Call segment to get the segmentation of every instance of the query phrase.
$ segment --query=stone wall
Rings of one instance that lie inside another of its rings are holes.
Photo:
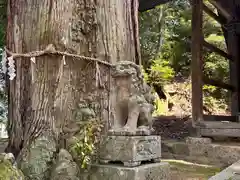
[[[192,138],[188,137],[185,141],[176,141],[168,140],[162,141],[162,157],[166,159],[174,159],[190,161],[190,162],[202,164],[213,165],[219,167],[224,167],[224,168],[234,163],[240,159],[240,146],[236,144],[232,144],[232,145],[228,143],[226,144],[221,143],[217,144],[212,142],[211,139],[207,138]]]
[[[240,178],[240,161],[239,161],[235,163],[225,169],[219,173],[209,179],[210,180],[239,180]]]

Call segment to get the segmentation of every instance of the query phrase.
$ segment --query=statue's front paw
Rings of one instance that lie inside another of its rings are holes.
[[[119,132],[123,129],[120,127],[117,127],[110,129],[109,132]]]
[[[122,130],[125,135],[135,135],[137,130],[138,129],[128,126],[124,126]]]
[[[138,134],[145,135],[151,135],[151,129],[147,126],[139,126],[138,129]]]
[[[121,127],[115,127],[113,128],[108,131],[108,135],[121,135],[123,131],[123,128]]]
[[[111,135],[120,135],[122,136],[135,135],[137,130],[136,128],[133,128],[129,126],[125,126],[123,127],[117,128],[113,128],[108,131],[108,134]]]

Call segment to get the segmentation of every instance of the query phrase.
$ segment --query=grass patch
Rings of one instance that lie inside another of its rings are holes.
[[[208,179],[221,171],[221,169],[216,167],[205,165],[201,165],[187,162],[183,161],[173,160],[162,160],[169,163],[171,167],[171,171],[172,179],[177,180],[186,180],[190,179],[201,180],[208,180]]]

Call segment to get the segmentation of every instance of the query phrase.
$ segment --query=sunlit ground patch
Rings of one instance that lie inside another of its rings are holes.
[[[171,179],[174,180],[207,180],[212,176],[213,176],[221,171],[221,169],[217,167],[206,165],[192,163],[180,160],[174,160],[169,159],[165,160],[161,160],[164,162],[168,162],[170,164],[171,168]]]

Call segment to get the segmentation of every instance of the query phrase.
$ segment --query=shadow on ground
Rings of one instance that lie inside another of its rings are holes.
[[[154,117],[154,125],[153,125],[156,134],[161,135],[162,139],[177,139],[182,140],[189,136],[191,136],[195,134],[195,131],[193,127],[192,128],[192,123],[190,117],[188,116],[184,117],[168,116],[156,116],[158,117]]]

